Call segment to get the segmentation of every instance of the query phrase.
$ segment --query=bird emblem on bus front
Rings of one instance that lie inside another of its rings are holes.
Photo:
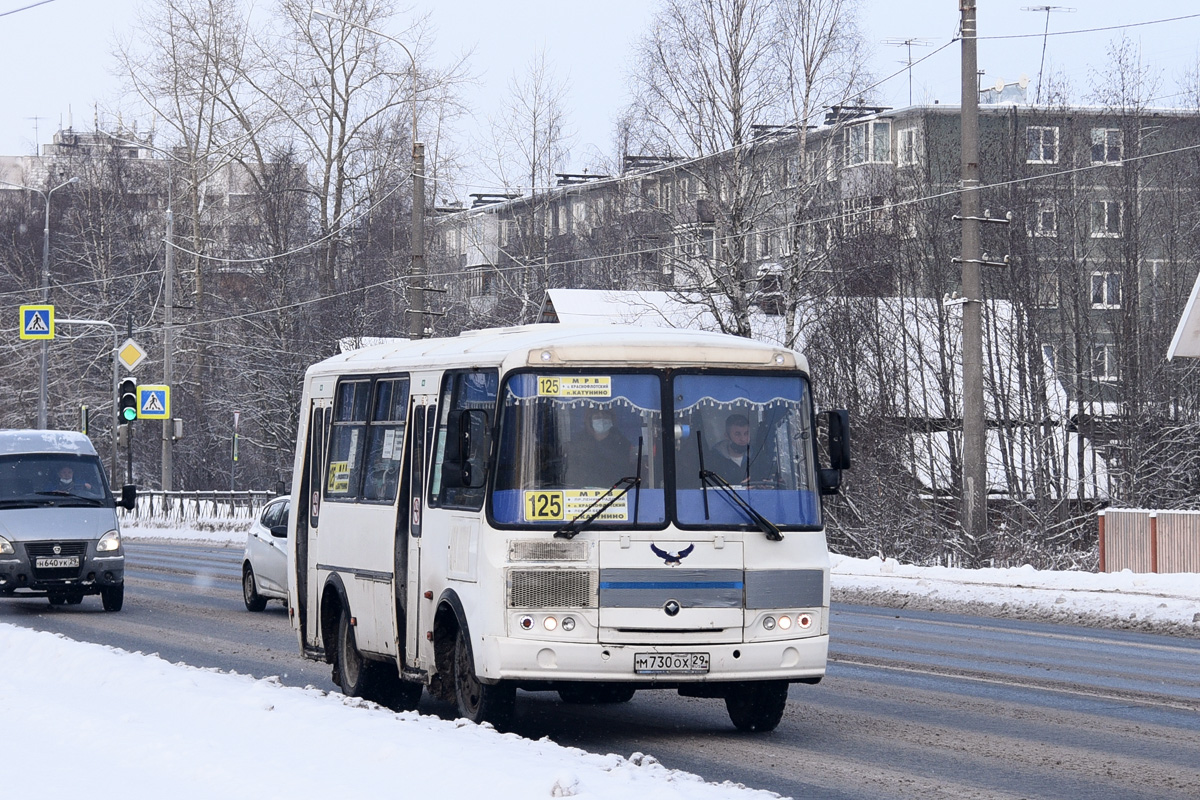
[[[694,543],[675,554],[665,551],[651,543],[650,548],[655,555],[663,559],[665,564],[672,567],[680,565],[683,559],[687,557],[695,548]]]

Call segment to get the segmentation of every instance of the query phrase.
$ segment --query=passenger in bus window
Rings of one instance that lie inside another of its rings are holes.
[[[609,488],[622,478],[634,475],[636,458],[630,442],[617,426],[611,409],[590,407],[585,413],[584,434],[570,455],[572,484],[580,487]]]

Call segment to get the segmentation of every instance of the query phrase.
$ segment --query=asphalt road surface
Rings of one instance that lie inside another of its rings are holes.
[[[629,703],[612,706],[566,706],[552,693],[520,693],[514,732],[603,753],[650,753],[666,766],[795,797],[887,800],[917,798],[1107,798],[1164,800],[1200,798],[1200,640],[1117,631],[835,604],[828,676],[819,686],[793,686],[784,722],[771,735],[741,735],[729,724],[722,701],[682,698],[670,691],[642,691]],[[168,660],[333,690],[328,665],[302,660],[283,605],[273,601],[262,614],[246,612],[239,593],[241,548],[142,543],[129,541],[125,610],[103,613],[98,597],[79,605],[51,607],[45,600],[0,600],[0,621],[161,656]],[[425,696],[420,710],[452,718],[453,708]]]

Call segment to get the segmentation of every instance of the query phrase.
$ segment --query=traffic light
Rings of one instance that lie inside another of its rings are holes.
[[[137,382],[136,378],[125,378],[120,382],[118,396],[118,424],[128,424],[136,420],[138,415]]]

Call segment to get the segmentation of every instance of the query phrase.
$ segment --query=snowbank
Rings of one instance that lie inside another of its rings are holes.
[[[434,797],[515,800],[576,796],[599,800],[765,800],[779,796],[728,783],[711,784],[692,774],[665,768],[648,756],[597,755],[544,740],[534,741],[464,722],[389,711],[374,704],[318,690],[284,687],[270,678],[260,680],[168,663],[155,656],[135,654],[0,623],[0,653],[4,654],[5,680],[0,681],[0,706],[11,735],[5,736],[4,761],[21,767],[5,771],[5,794],[14,797],[118,796],[135,800],[229,797]]]

